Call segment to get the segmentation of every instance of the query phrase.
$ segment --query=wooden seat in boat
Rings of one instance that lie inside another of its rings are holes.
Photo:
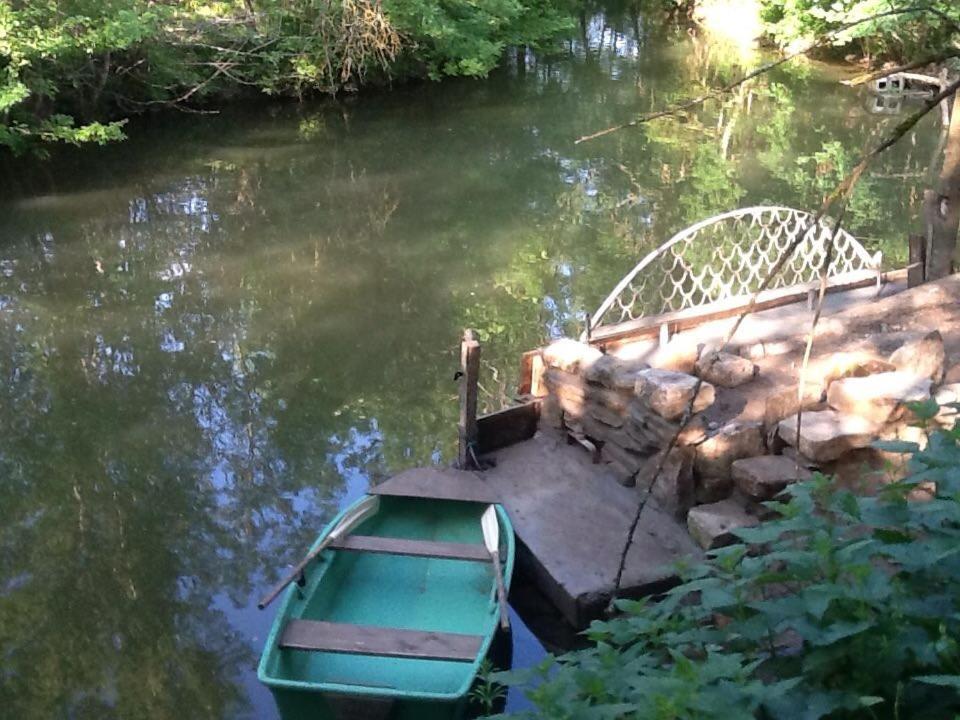
[[[483,636],[463,634],[401,629],[297,619],[286,622],[280,637],[279,646],[286,649],[430,660],[473,662],[477,657],[483,641]]]
[[[358,535],[348,535],[330,543],[329,548],[346,551],[391,554],[419,557],[438,558],[466,561],[491,562],[491,557],[484,545],[478,544],[460,543]]]

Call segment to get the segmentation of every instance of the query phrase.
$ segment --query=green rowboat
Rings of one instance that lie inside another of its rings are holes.
[[[369,494],[340,513],[321,533],[312,550],[327,545],[305,568],[300,584],[291,582],[267,639],[258,670],[258,678],[270,688],[284,717],[321,715],[331,696],[353,696],[402,704],[408,712],[391,713],[391,717],[455,717],[466,706],[466,698],[497,631],[500,611],[491,555],[485,546],[480,520],[489,505],[465,500]],[[495,504],[499,530],[499,554],[505,586],[508,590],[514,563],[514,532],[503,507]],[[343,533],[351,514],[362,519]]]

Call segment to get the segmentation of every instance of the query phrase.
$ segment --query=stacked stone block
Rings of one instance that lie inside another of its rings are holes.
[[[774,385],[767,398],[762,419],[729,418],[729,412],[709,413],[720,392],[752,382],[759,373],[751,358],[702,348],[692,349],[678,339],[649,358],[655,367],[605,354],[586,344],[566,339],[555,342],[542,351],[545,396],[541,421],[583,437],[598,448],[599,461],[623,484],[649,490],[663,509],[686,521],[692,535],[707,549],[730,541],[736,528],[755,524],[770,512],[759,503],[771,500],[816,469],[844,478],[844,472],[861,477],[864,462],[890,473],[891,463],[903,459],[870,447],[873,440],[897,438],[923,442],[923,434],[913,426],[908,404],[935,396],[940,403],[960,401],[960,375],[945,378],[946,353],[938,331],[908,335],[884,335],[875,340],[874,352],[842,352],[814,359],[801,403],[797,386]],[[957,418],[956,409],[946,408],[935,421],[950,427]],[[797,410],[804,407],[798,444]],[[688,410],[692,413],[682,433],[677,433]],[[675,436],[678,440],[668,456],[662,455]]]

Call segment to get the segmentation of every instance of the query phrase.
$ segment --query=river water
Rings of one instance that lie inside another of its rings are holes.
[[[697,220],[739,206],[770,202],[811,209],[876,134],[916,106],[893,100],[883,110],[868,92],[841,86],[844,71],[808,63],[782,69],[734,94],[731,100],[579,145],[573,139],[729,80],[759,61],[753,52],[626,9],[586,19],[561,53],[515,59],[488,80],[405,86],[335,102],[229,109],[215,115],[168,114],[135,121],[122,145],[59,153],[50,162],[5,171],[0,204],[0,717],[22,720],[58,718],[273,718],[272,699],[255,679],[255,664],[272,614],[256,611],[255,600],[308,545],[322,524],[370,483],[408,466],[451,461],[457,409],[456,345],[463,327],[476,327],[484,344],[483,403],[492,409],[510,400],[520,352],[582,325],[582,319],[647,249]],[[939,130],[933,117],[879,161],[854,200],[846,226],[893,264],[903,261]],[[529,664],[542,650],[518,623],[516,661]]]

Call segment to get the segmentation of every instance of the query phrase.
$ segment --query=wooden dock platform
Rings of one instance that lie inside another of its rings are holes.
[[[642,496],[636,489],[623,487],[598,464],[593,464],[589,453],[577,445],[568,445],[562,432],[543,431],[530,439],[492,453],[496,466],[478,474],[497,494],[511,517],[520,545],[522,573],[519,582],[533,582],[573,627],[582,628],[601,615],[609,601],[626,537]],[[652,498],[644,509],[625,566],[619,597],[636,597],[663,592],[676,582],[675,564],[679,561],[697,561],[703,554],[682,525],[659,509]]]

